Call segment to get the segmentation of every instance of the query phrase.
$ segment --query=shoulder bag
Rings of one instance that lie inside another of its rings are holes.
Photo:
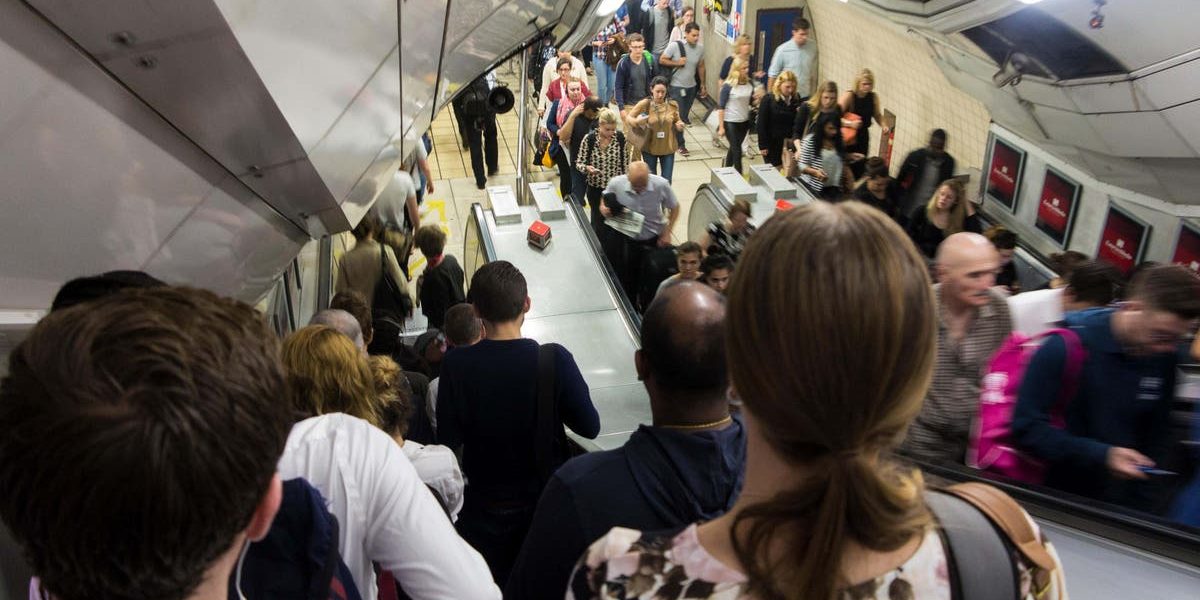
[[[406,291],[391,277],[386,264],[386,254],[390,248],[387,244],[380,243],[380,278],[375,287],[372,300],[373,319],[390,319],[401,325],[412,312],[413,308],[413,301]]]

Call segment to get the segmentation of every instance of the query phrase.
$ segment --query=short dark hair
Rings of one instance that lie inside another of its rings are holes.
[[[1000,225],[993,225],[984,232],[984,236],[989,240],[996,249],[1001,250],[1008,250],[1015,249],[1017,244],[1018,238],[1016,233]]]
[[[1075,266],[1065,279],[1067,287],[1076,301],[1099,307],[1106,306],[1118,298],[1122,279],[1120,272],[1112,265],[1103,261],[1089,260]]]
[[[1088,256],[1077,251],[1068,250],[1060,253],[1054,253],[1049,256],[1050,268],[1064,280],[1068,279],[1075,268],[1089,260]]]
[[[802,17],[798,17],[793,21],[792,28],[793,31],[808,30],[811,28],[811,24],[806,18]]]
[[[730,257],[722,253],[711,254],[702,261],[700,267],[701,275],[702,279],[706,277],[713,272],[719,270],[727,270],[732,271],[734,268],[734,263]]]
[[[455,305],[446,310],[443,330],[448,340],[455,346],[460,346],[468,344],[475,340],[479,339],[482,334],[482,325],[473,305],[464,302]]]
[[[669,83],[667,78],[660,75],[653,78],[650,85],[651,90],[655,87],[659,85],[668,86],[669,88]]]
[[[631,44],[637,42],[646,42],[642,34],[635,32],[628,35],[626,39],[627,44]]]
[[[368,212],[352,230],[352,234],[357,241],[361,241],[369,237],[378,238],[382,228],[382,224],[375,215]]]
[[[702,254],[702,248],[698,243],[691,241],[686,241],[675,248],[675,252],[676,256],[693,253],[698,254]]]
[[[1182,266],[1173,264],[1156,266],[1145,269],[1135,275],[1131,283],[1131,299],[1142,301],[1151,308],[1173,314],[1184,319],[1194,319],[1200,316],[1200,276]]]
[[[932,131],[930,137],[930,142],[940,141],[944,144],[947,140],[947,132],[943,129],[939,128]]]
[[[706,320],[697,323],[694,318],[687,321],[687,327],[679,323],[688,316],[670,310],[670,303],[690,285],[704,285],[688,281],[677,283],[655,297],[644,314],[641,327],[642,355],[655,378],[665,389],[678,391],[720,393],[729,385],[725,358],[725,341],[724,318]],[[723,296],[719,301],[724,306]]]
[[[584,102],[584,110],[598,111],[606,106],[601,102],[597,96],[593,95],[586,98]]]
[[[560,69],[565,66],[570,66],[573,70],[573,62],[571,58],[559,58],[557,64],[557,69]]]
[[[446,240],[446,235],[439,225],[424,225],[418,229],[415,235],[415,243],[425,257],[430,258],[440,255],[444,252]]]
[[[9,357],[9,373],[0,386],[0,515],[50,594],[61,599],[154,597],[179,600],[192,594],[213,562],[229,550],[236,537],[247,527],[270,486],[292,422],[278,342],[262,315],[249,305],[197,289],[160,287],[125,291],[47,315]]]
[[[693,21],[688,23],[684,28],[684,33],[690,33],[693,31],[698,31],[701,29],[699,25]]]
[[[351,290],[346,290],[337,293],[330,301],[329,308],[343,310],[352,315],[358,323],[365,337],[371,337],[372,329],[372,312],[364,297],[358,292]]]
[[[527,282],[520,270],[507,261],[500,260],[485,264],[477,270],[472,279],[467,301],[474,305],[477,313],[483,320],[494,323],[508,322],[517,319],[522,313],[528,293]]]
[[[116,270],[94,276],[82,277],[70,280],[60,288],[52,302],[50,311],[56,311],[107,296],[129,288],[147,288],[165,286],[164,282],[142,271],[130,270]]]
[[[865,174],[868,179],[881,178],[890,178],[889,168],[887,164],[881,157],[874,156],[867,159],[865,163]]]

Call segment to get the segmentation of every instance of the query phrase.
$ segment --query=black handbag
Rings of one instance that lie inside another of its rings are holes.
[[[390,275],[386,266],[386,259],[385,254],[389,249],[389,245],[380,243],[380,262],[381,276],[374,289],[372,303],[373,319],[391,319],[402,325],[413,310],[413,302],[411,298]]]

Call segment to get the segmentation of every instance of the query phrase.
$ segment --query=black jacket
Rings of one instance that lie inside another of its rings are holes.
[[[756,128],[760,150],[768,150],[770,140],[780,140],[792,136],[796,113],[801,103],[798,96],[793,95],[791,102],[781,102],[776,100],[773,94],[767,93],[763,97],[760,103]]]
[[[905,193],[907,206],[913,207],[919,204],[923,206],[925,199],[913,199],[908,197],[909,193],[916,187],[917,181],[921,176],[926,161],[931,158],[929,148],[922,148],[913,151],[907,156],[901,166],[896,178]],[[941,167],[938,180],[938,184],[953,177],[955,169],[955,159],[947,153]]]
[[[694,522],[713,519],[733,506],[742,485],[745,457],[745,431],[739,418],[724,430],[690,433],[642,425],[623,447],[609,451],[592,453],[572,459],[555,473],[540,498],[533,521],[505,589],[505,598],[527,600],[562,599],[573,567],[588,545],[616,526],[652,531],[683,527]]]

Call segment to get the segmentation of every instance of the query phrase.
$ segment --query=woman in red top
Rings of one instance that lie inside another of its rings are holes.
[[[572,79],[571,75],[572,65],[570,58],[559,59],[557,70],[559,78],[549,84],[546,95],[550,103],[567,96],[567,87]],[[591,93],[585,81],[581,81],[582,92],[584,98],[590,97]]]

